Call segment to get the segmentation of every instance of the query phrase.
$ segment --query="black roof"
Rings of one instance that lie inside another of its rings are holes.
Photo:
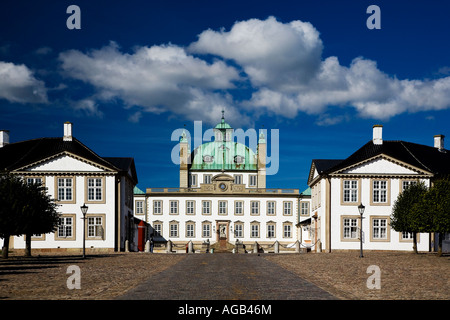
[[[371,140],[347,158],[343,160],[318,160],[315,162],[316,168],[321,166],[322,170],[317,169],[319,173],[330,173],[347,167],[382,154],[396,159],[418,168],[432,173],[436,176],[444,176],[450,174],[450,151],[445,149],[439,150],[438,148],[404,141],[383,141],[381,145],[374,144]]]
[[[128,171],[131,171],[131,178],[135,181],[136,185],[138,182],[136,170],[135,165],[134,158],[128,157],[105,157],[103,158],[112,164],[116,167],[123,173],[128,173]]]
[[[132,177],[137,183],[137,175],[133,158],[103,157],[98,155],[78,140],[72,137],[72,141],[64,141],[63,138],[40,138],[8,144],[0,148],[0,171],[12,171],[56,155],[67,152],[93,162],[117,172],[126,173],[131,169]]]

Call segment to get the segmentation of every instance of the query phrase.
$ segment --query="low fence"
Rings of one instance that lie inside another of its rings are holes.
[[[267,243],[261,244],[257,242],[251,243],[236,242],[234,245],[229,242],[226,250],[217,250],[217,243],[211,244],[207,241],[200,243],[195,243],[191,241],[184,243],[175,243],[170,240],[164,243],[159,243],[151,244],[147,241],[144,252],[165,253],[207,253],[222,252],[226,251],[234,253],[251,253],[249,254],[258,253],[305,253],[311,251],[315,244],[307,245],[302,243],[297,240],[296,242],[289,244],[283,244],[277,241],[269,244]]]

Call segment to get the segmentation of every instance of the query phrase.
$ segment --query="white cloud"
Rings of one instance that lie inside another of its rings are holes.
[[[222,30],[218,32],[211,30],[206,30],[199,35],[198,40],[190,45],[188,51],[195,53],[207,53],[233,60],[240,64],[248,75],[253,85],[289,90],[301,84],[307,83],[317,71],[320,65],[322,49],[322,43],[319,37],[319,33],[309,22],[296,21],[286,24],[279,22],[272,16],[265,20],[253,19],[235,23],[229,32]]]
[[[222,108],[231,109],[235,108],[226,95],[216,92],[223,90],[234,88],[233,81],[239,80],[239,74],[235,69],[218,60],[210,63],[187,54],[183,48],[173,45],[142,47],[137,48],[135,52],[131,54],[120,52],[118,46],[114,42],[98,50],[94,50],[86,54],[76,50],[67,51],[60,54],[61,66],[67,76],[89,83],[98,89],[97,97],[101,97],[106,100],[117,98],[122,99],[127,106],[140,106],[144,111],[158,113],[169,111],[175,114],[181,114],[193,120],[200,120],[211,116],[211,112],[219,110],[214,116],[216,122]],[[131,120],[136,121],[139,117],[132,117]]]
[[[0,97],[11,102],[20,103],[48,103],[47,94],[47,90],[43,81],[41,81],[35,78],[31,70],[26,65],[17,65],[12,63],[0,61]]]
[[[356,110],[357,115],[377,119],[387,119],[402,113],[448,109],[450,105],[450,76],[431,80],[398,79],[383,72],[373,60],[357,57],[347,66],[341,65],[337,57],[322,58],[323,45],[318,31],[309,22],[295,21],[284,23],[278,21],[272,16],[265,20],[253,19],[237,22],[228,30],[206,30],[199,34],[198,39],[185,48],[171,44],[148,47],[138,47],[133,53],[123,53],[114,42],[102,48],[85,53],[75,50],[63,52],[59,57],[62,69],[67,76],[89,83],[97,89],[95,96],[97,100],[121,99],[128,107],[137,106],[128,120],[138,122],[145,112],[159,113],[166,112],[192,120],[200,120],[216,123],[221,110],[225,108],[228,121],[238,124],[249,123],[248,113],[256,115],[264,112],[293,119],[301,112],[318,116],[318,125],[329,125],[346,120]],[[231,95],[249,85],[253,95],[247,100]],[[98,104],[84,105],[85,109],[99,112]],[[333,109],[344,109],[345,116],[333,115]],[[441,75],[448,70],[442,69]]]

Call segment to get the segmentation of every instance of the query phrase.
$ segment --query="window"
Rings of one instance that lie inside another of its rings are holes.
[[[138,214],[143,214],[144,212],[144,201],[138,200],[136,202],[136,208],[135,213]]]
[[[234,178],[234,184],[242,184],[242,175],[235,175]]]
[[[194,233],[195,227],[195,223],[191,222],[188,222],[186,225],[186,237],[190,238],[195,237],[195,231]]]
[[[162,212],[162,201],[160,200],[154,200],[153,203],[153,214],[161,214]]]
[[[41,185],[43,184],[42,181],[43,181],[42,178],[27,178],[27,184],[37,184]]]
[[[346,203],[353,203],[358,202],[358,181],[356,180],[343,180],[343,202]]]
[[[358,219],[356,218],[344,218],[343,221],[343,238],[346,239],[357,239],[359,238],[358,229]]]
[[[195,202],[191,200],[187,200],[189,201],[186,201],[186,214],[190,214],[191,215],[195,214]]]
[[[103,218],[98,216],[94,216],[92,217],[88,217],[87,220],[87,237],[90,238],[103,238]]]
[[[58,238],[69,238],[73,237],[73,218],[71,217],[60,217],[58,226],[57,235]]]
[[[190,182],[191,183],[189,183],[191,187],[196,187],[197,185],[197,176],[196,174],[192,174],[189,176]]]
[[[212,176],[213,175],[208,175],[210,174],[206,175],[203,176],[204,180],[204,184],[211,184]]]
[[[243,213],[243,201],[235,201],[235,215],[242,215]]]
[[[207,222],[209,223],[203,223],[202,228],[202,237],[205,238],[210,238],[211,236],[211,223]]]
[[[268,238],[272,238],[275,237],[275,224],[271,223],[267,225],[267,236]]]
[[[174,200],[171,200],[170,203],[170,214],[178,214],[178,201]]]
[[[256,186],[257,184],[257,176],[255,175],[249,175],[249,186]]]
[[[242,238],[243,236],[243,224],[241,223],[235,223],[235,231],[234,231],[236,239],[237,238]]]
[[[290,201],[286,201],[284,202],[283,203],[283,214],[286,215],[292,215],[292,202]]]
[[[417,185],[418,182],[415,180],[403,180],[402,183],[402,189],[401,189],[402,191],[406,190],[409,186],[413,185]]]
[[[207,215],[211,214],[211,201],[202,201],[202,214]]]
[[[222,215],[226,215],[227,213],[227,202],[225,201],[219,201],[219,214]]]
[[[178,223],[173,222],[173,223],[170,224],[170,237],[178,237]]]
[[[301,202],[301,215],[309,215],[309,203],[307,202]]]
[[[259,215],[259,201],[251,201],[251,214],[254,215]]]
[[[71,178],[58,178],[57,181],[57,185],[58,201],[72,201],[74,200],[73,193],[73,179]]]
[[[387,225],[388,227],[387,219],[388,218],[372,218],[372,240],[388,240]]]
[[[268,201],[267,204],[267,215],[275,215],[275,203],[277,202],[273,201]]]
[[[289,223],[285,223],[283,226],[283,237],[286,238],[291,238],[292,236],[292,225]]]
[[[373,195],[372,197],[373,203],[387,203],[387,181],[385,180],[374,180],[373,183]]]
[[[254,223],[252,224],[251,225],[251,237],[254,238],[258,238],[259,236],[259,224]]]
[[[102,201],[103,199],[103,194],[102,196],[103,191],[103,187],[102,178],[88,178],[87,181],[87,192],[88,196],[87,200],[90,201]]]
[[[413,233],[411,232],[405,232],[405,231],[401,233],[401,240],[412,240],[413,238]]]
[[[154,235],[152,236],[158,237],[162,235],[162,223],[158,222],[154,222],[153,226],[154,230]]]

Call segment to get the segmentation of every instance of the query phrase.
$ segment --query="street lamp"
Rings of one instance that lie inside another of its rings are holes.
[[[365,207],[362,203],[358,206],[358,210],[360,214],[361,218],[360,229],[360,258],[364,257],[363,256],[363,242],[362,235],[362,223],[363,215],[365,208]]]
[[[83,217],[82,219],[84,220],[83,227],[83,260],[86,256],[85,255],[85,242],[86,224],[86,214],[88,210],[88,205],[87,207],[84,203],[80,208],[83,215]]]

